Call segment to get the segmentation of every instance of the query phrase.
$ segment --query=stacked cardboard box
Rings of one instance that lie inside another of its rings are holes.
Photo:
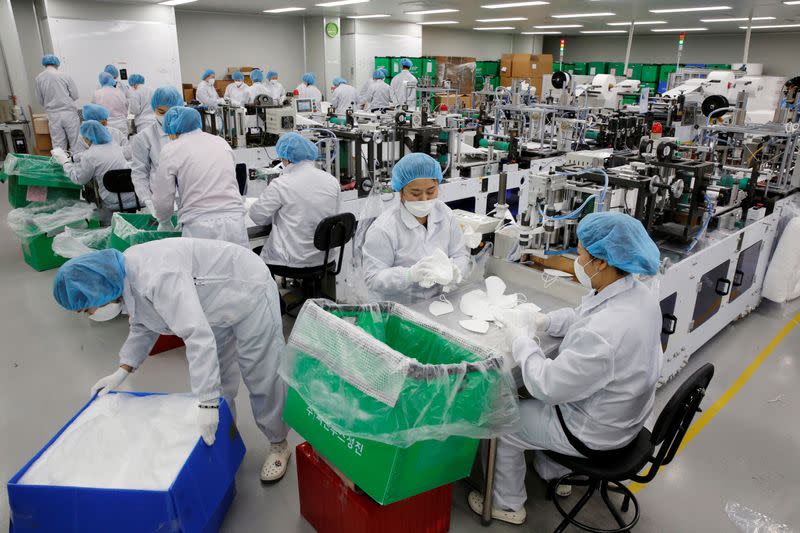
[[[538,88],[542,87],[543,76],[553,72],[553,58],[551,54],[504,54],[501,59],[500,67],[501,85],[509,87],[514,79],[522,79]]]
[[[437,72],[437,85],[442,86],[445,80],[449,80],[452,88],[457,90],[461,94],[471,94],[474,90],[474,85],[476,66],[476,59],[473,57],[435,56]]]
[[[47,116],[46,114],[32,114],[33,124],[33,128],[35,137],[36,155],[42,155],[49,156],[53,147],[49,130],[49,126]]]

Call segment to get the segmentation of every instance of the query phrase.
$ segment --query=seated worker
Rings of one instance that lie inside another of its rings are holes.
[[[270,443],[261,474],[262,481],[273,482],[283,477],[291,453],[286,441],[288,428],[282,419],[286,388],[278,373],[279,357],[284,345],[277,287],[264,263],[249,250],[226,242],[201,239],[172,238],[150,242],[131,247],[123,254],[115,250],[93,252],[68,261],[56,273],[53,288],[54,299],[65,309],[87,314],[94,321],[111,320],[124,309],[129,316],[130,332],[119,353],[119,367],[116,372],[99,380],[91,389],[92,395],[116,389],[145,362],[160,334],[174,334],[184,339],[192,393],[198,398],[197,422],[199,434],[207,445],[213,445],[218,424],[218,398],[224,397],[236,419],[235,399],[242,376],[250,396],[250,402],[256,423]]]
[[[130,114],[134,116],[134,124],[137,133],[142,131],[148,127],[156,121],[154,112],[151,103],[153,92],[152,88],[145,86],[145,78],[140,74],[132,74],[129,79],[130,89],[128,92],[128,101]]]
[[[631,442],[645,425],[651,425],[656,386],[661,370],[663,357],[660,338],[662,319],[658,295],[634,275],[655,276],[659,267],[659,250],[639,221],[628,215],[616,212],[590,213],[578,225],[578,257],[574,262],[576,278],[590,291],[577,309],[565,308],[546,314],[532,313],[524,330],[510,328],[513,358],[519,366],[525,386],[534,399],[520,400],[521,424],[519,432],[501,437],[498,444],[492,517],[513,524],[521,524],[526,519],[525,450],[549,450],[578,457],[586,455],[571,444],[566,432],[570,431],[585,452],[621,449]],[[537,451],[534,464],[540,476],[549,482],[569,472]],[[557,358],[548,359],[532,336],[538,330],[563,339]],[[479,515],[483,510],[483,496],[473,491],[469,496],[469,506]],[[570,486],[566,486],[560,496],[569,495]]]
[[[117,194],[108,191],[103,184],[103,177],[109,170],[125,169],[130,168],[129,162],[125,158],[122,147],[112,141],[112,135],[106,127],[96,120],[87,120],[81,124],[79,131],[83,141],[89,147],[80,154],[79,160],[75,163],[69,162],[64,152],[57,149],[53,151],[55,159],[64,166],[64,171],[72,182],[78,185],[85,185],[95,180],[103,209],[110,211],[119,211],[119,199]],[[124,209],[137,208],[135,193],[125,193],[121,195]]]
[[[428,284],[429,273],[436,267],[432,255],[438,248],[449,258],[453,274],[452,284],[457,285],[468,273],[471,263],[463,233],[450,208],[438,200],[439,186],[443,179],[440,164],[427,154],[413,153],[403,157],[393,168],[391,185],[393,190],[400,193],[400,203],[381,214],[367,230],[363,251],[363,274],[372,301],[394,301],[405,304],[434,297],[442,292],[442,286]]]
[[[126,160],[131,160],[131,155],[132,149],[127,135],[118,129],[108,125],[109,111],[101,105],[97,104],[85,104],[82,109],[82,116],[84,121],[94,120],[101,123],[108,131],[111,135],[113,143],[121,147]],[[83,137],[78,141],[82,146],[81,151],[85,150],[89,147],[83,143]],[[73,156],[74,161],[78,161],[82,153]]]
[[[248,103],[249,87],[244,82],[244,76],[242,72],[237,71],[232,74],[233,83],[229,84],[225,89],[224,98],[229,99],[233,105],[241,106]]]
[[[231,148],[223,138],[201,131],[201,117],[196,109],[185,107],[173,107],[165,114],[163,129],[173,140],[161,150],[158,170],[151,183],[153,205],[159,224],[168,227],[174,211],[174,202],[178,199],[178,214],[182,227],[182,236],[223,240],[249,248],[249,240],[245,223],[245,209],[236,178],[234,153]]]
[[[104,71],[99,76],[100,88],[94,92],[91,103],[101,105],[109,111],[110,116],[108,120],[110,125],[116,128],[122,132],[127,136],[129,134],[127,117],[128,115],[128,102],[124,92],[116,87],[116,83],[112,75]]]
[[[317,226],[325,218],[337,214],[340,190],[340,185],[334,176],[315,167],[314,161],[320,156],[316,145],[296,132],[283,134],[277,143],[276,150],[285,167],[281,175],[272,181],[249,210],[250,220],[259,225],[273,224],[272,230],[263,247],[261,255],[267,265],[287,266],[296,268],[322,266],[325,254],[314,247],[314,237]]]
[[[356,109],[358,99],[358,95],[356,90],[353,86],[349,85],[345,79],[338,77],[332,81],[332,96],[330,102],[331,106],[337,114],[345,114],[348,109]]]
[[[391,87],[384,81],[386,77],[386,71],[379,68],[373,72],[372,81],[366,88],[361,96],[360,103],[362,105],[371,112],[379,112],[393,108]]]

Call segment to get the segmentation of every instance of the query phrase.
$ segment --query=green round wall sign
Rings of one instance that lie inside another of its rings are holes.
[[[332,38],[337,36],[339,32],[339,28],[337,24],[333,22],[330,22],[326,24],[325,29],[327,36]]]

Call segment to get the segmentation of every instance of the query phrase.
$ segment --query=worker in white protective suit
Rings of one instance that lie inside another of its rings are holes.
[[[662,319],[658,295],[634,275],[654,276],[659,270],[659,250],[638,220],[619,212],[604,212],[587,215],[578,226],[578,257],[575,261],[575,274],[579,282],[590,291],[577,309],[563,308],[547,314],[531,313],[522,327],[506,321],[514,359],[520,368],[525,387],[534,398],[520,401],[521,425],[519,432],[501,437],[498,444],[492,517],[519,525],[526,519],[525,450],[551,450],[561,454],[581,457],[620,449],[631,443],[646,424],[651,427],[656,385],[660,375],[663,357],[660,338]],[[536,452],[534,463],[537,471],[544,480],[555,480],[569,472],[542,452]],[[563,338],[556,359],[547,359],[533,336],[537,331]],[[469,506],[479,515],[483,509],[483,496],[473,491],[469,496]],[[568,496],[572,487],[561,485],[558,496]]]
[[[128,95],[129,112],[134,116],[134,124],[137,133],[142,131],[154,123],[156,119],[151,103],[153,91],[150,87],[145,86],[145,80],[143,76],[139,74],[132,74],[129,78],[130,89]]]
[[[248,248],[249,242],[245,222],[245,208],[235,175],[235,158],[231,148],[223,138],[201,131],[201,117],[196,109],[185,107],[173,107],[166,113],[163,129],[173,140],[162,149],[158,171],[151,181],[152,199],[157,219],[162,226],[169,228],[174,209],[174,202],[178,200],[178,215],[184,237],[191,237],[224,240]]]
[[[121,91],[127,100],[129,98],[131,89],[129,85],[122,80],[120,80],[120,73],[118,68],[112,64],[107,64],[103,71],[111,75],[114,81],[114,87]]]
[[[394,301],[405,304],[434,297],[458,285],[469,273],[471,261],[463,233],[450,208],[438,200],[439,186],[443,178],[440,164],[427,154],[413,153],[403,157],[393,168],[391,182],[393,190],[400,193],[400,203],[380,215],[367,230],[363,251],[363,275],[372,301]],[[445,265],[439,264],[436,251],[441,251],[448,259]],[[434,274],[447,270],[446,285]]]
[[[382,112],[394,107],[392,100],[392,91],[390,86],[385,82],[386,74],[385,70],[380,68],[373,71],[372,81],[361,95],[360,104],[371,112]]]
[[[196,99],[204,106],[213,111],[217,109],[219,105],[224,103],[224,99],[219,96],[215,87],[215,72],[211,69],[206,69],[201,76],[201,81],[198,85],[196,92]]]
[[[53,148],[59,148],[77,153],[80,122],[78,111],[74,103],[79,97],[77,86],[72,78],[68,75],[59,71],[60,61],[57,57],[51,54],[45,54],[42,59],[42,64],[46,69],[35,78],[35,91],[37,100],[47,113],[49,130]]]
[[[135,135],[132,140],[132,181],[137,195],[141,203],[146,205],[151,215],[156,216],[152,201],[151,182],[157,171],[161,150],[170,140],[169,136],[163,130],[164,117],[168,110],[176,106],[183,106],[184,102],[180,93],[177,89],[171,86],[162,86],[155,90],[151,99],[150,104],[155,116],[155,122]]]
[[[92,103],[101,105],[107,109],[110,115],[108,121],[111,126],[121,131],[127,136],[129,132],[128,123],[128,102],[124,92],[118,89],[112,76],[107,72],[103,72],[99,75],[100,89],[96,90],[92,99]]]
[[[224,397],[236,419],[235,401],[241,376],[247,388],[255,421],[270,443],[261,472],[262,482],[277,482],[285,474],[290,452],[286,439],[288,428],[282,419],[286,387],[278,375],[279,359],[284,343],[277,287],[264,263],[247,249],[226,242],[201,239],[171,238],[133,246],[123,254],[112,249],[86,254],[69,261],[58,270],[53,287],[54,298],[64,308],[86,314],[95,321],[110,320],[124,310],[129,316],[130,332],[119,353],[120,366],[115,373],[101,379],[91,389],[92,394],[104,394],[117,388],[146,361],[160,334],[177,335],[185,341],[192,393],[198,398],[197,422],[199,435],[211,447],[217,438],[230,438],[226,432],[217,435],[219,398]]]
[[[407,58],[402,58],[400,62],[401,72],[391,80],[391,85],[393,102],[399,106],[406,104],[409,110],[416,110],[416,89],[418,80],[410,71],[413,65],[412,61]]]
[[[347,80],[337,76],[332,83],[332,96],[330,102],[331,106],[337,114],[344,114],[350,109],[357,110],[358,94],[355,88],[347,83]]]
[[[105,126],[111,136],[112,142],[121,147],[126,160],[130,160],[132,155],[132,147],[128,135],[108,124],[109,112],[106,108],[98,104],[85,104],[82,109],[82,116],[84,121],[94,120]],[[89,147],[85,141],[85,137],[81,135],[79,143],[81,148],[81,152],[72,157],[77,163],[85,150]]]
[[[267,264],[299,268],[321,266],[325,255],[314,246],[314,237],[317,226],[325,218],[335,215],[338,211],[340,185],[334,176],[315,167],[314,161],[320,156],[316,145],[293,131],[281,136],[276,147],[277,154],[283,161],[285,168],[281,175],[272,181],[249,210],[249,216],[256,224],[263,225],[272,224],[272,230],[264,245],[261,256]]]
[[[254,69],[250,74],[252,84],[248,89],[247,99],[246,103],[253,104],[257,96],[266,95],[270,96],[270,90],[264,83],[264,73],[259,69]]]
[[[87,120],[81,124],[80,133],[88,147],[82,154],[77,163],[69,162],[65,153],[59,149],[53,149],[53,157],[64,166],[64,171],[72,182],[79,185],[85,185],[94,180],[97,185],[97,189],[104,210],[103,219],[110,219],[110,212],[120,210],[120,204],[118,195],[107,190],[103,182],[103,178],[108,171],[129,168],[129,163],[124,155],[122,147],[112,141],[112,137],[107,128],[96,120]],[[123,209],[137,208],[135,193],[123,193],[121,196]]]
[[[269,70],[266,75],[267,84],[266,85],[269,90],[269,94],[273,100],[281,104],[283,104],[286,100],[286,91],[282,84],[278,81],[279,77],[278,73],[273,70]]]
[[[316,77],[313,73],[310,72],[303,74],[302,83],[295,88],[296,99],[313,99],[316,103],[316,108],[320,109],[323,98],[321,91],[316,86]]]
[[[249,87],[244,82],[244,76],[242,72],[237,71],[232,74],[233,83],[232,83],[227,86],[224,94],[224,98],[228,99],[233,105],[242,106],[248,102],[249,92]]]

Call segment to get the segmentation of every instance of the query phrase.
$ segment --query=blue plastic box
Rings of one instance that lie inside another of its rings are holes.
[[[215,444],[209,448],[199,439],[169,490],[162,491],[23,485],[17,483],[27,470],[53,443],[61,434],[92,402],[93,397],[7,484],[11,514],[10,533],[38,532],[83,533],[105,532],[126,533],[166,533],[213,532],[219,529],[236,493],[235,476],[245,454],[245,447],[224,399],[220,405],[220,418]],[[154,393],[131,393],[140,396],[146,396]]]

